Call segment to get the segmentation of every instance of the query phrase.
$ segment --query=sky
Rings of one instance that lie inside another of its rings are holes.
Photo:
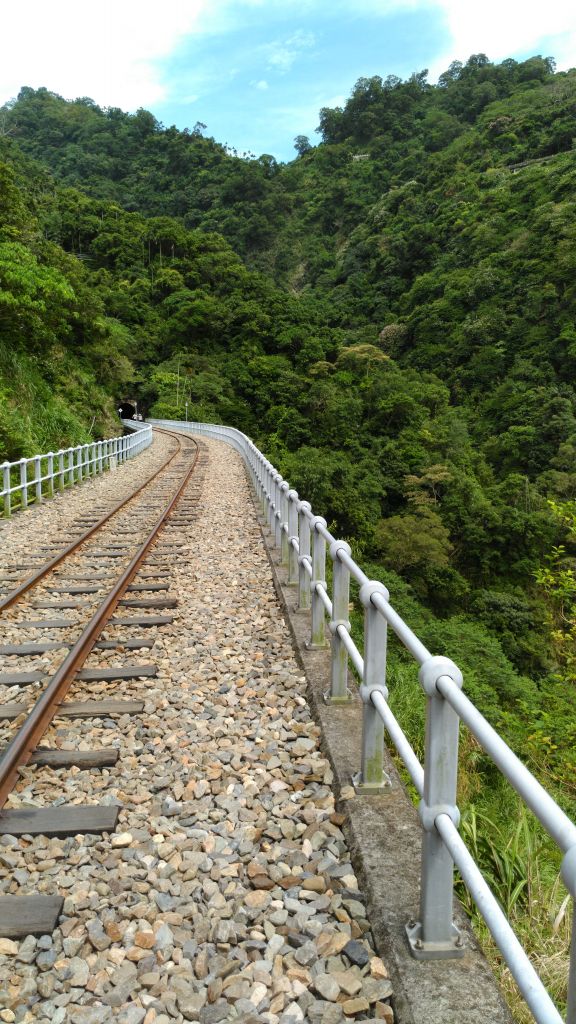
[[[294,137],[305,134],[315,144],[319,109],[343,104],[359,77],[397,75],[404,78],[427,67],[431,83],[455,60],[465,61],[471,53],[485,52],[493,62],[512,57],[520,60],[535,54],[554,57],[559,71],[576,66],[576,0],[411,0],[107,0],[95,4],[80,0],[28,0],[19,4],[0,0],[0,105],[16,96],[21,86],[44,87],[69,99],[87,95],[102,106],[116,106],[125,110],[148,109],[165,125],[193,128],[198,122],[206,125],[205,133],[243,153],[270,154],[283,161],[294,159]]]

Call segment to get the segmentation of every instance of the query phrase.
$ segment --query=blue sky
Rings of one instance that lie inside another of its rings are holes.
[[[320,107],[342,104],[359,76],[394,73],[404,77],[425,66],[430,53],[441,48],[445,31],[441,17],[433,10],[392,12],[386,19],[371,12],[355,14],[346,9],[336,18],[325,17],[316,4],[294,21],[285,9],[263,18],[260,10],[250,10],[241,24],[209,39],[192,37],[184,41],[163,68],[176,84],[176,96],[156,107],[157,116],[166,123],[174,122],[181,127],[198,119],[206,123],[209,135],[237,147],[290,160],[294,156],[293,139],[296,134],[309,135],[314,143]]]
[[[402,78],[428,67],[431,82],[455,59],[465,60],[472,52],[484,52],[495,61],[511,56],[521,59],[536,53],[556,58],[560,70],[576,65],[576,5],[573,0],[484,0],[480,5],[461,0],[161,0],[101,0],[97,6],[77,0],[30,0],[3,10],[0,44],[0,104],[15,96],[22,85],[44,86],[68,98],[89,96],[102,105],[134,110],[143,105],[165,124],[192,128],[197,121],[207,124],[207,133],[241,152],[270,153],[282,161],[294,158],[293,137],[302,133],[315,142],[320,107],[342,105],[359,76],[396,74]]]

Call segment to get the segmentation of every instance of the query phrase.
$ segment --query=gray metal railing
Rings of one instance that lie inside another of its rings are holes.
[[[310,648],[327,647],[325,632],[327,615],[331,648],[331,687],[325,698],[328,703],[344,704],[352,699],[347,685],[349,658],[361,681],[360,694],[363,704],[363,733],[360,768],[354,782],[358,793],[377,793],[387,784],[383,766],[385,734],[390,738],[420,796],[419,813],[423,828],[419,921],[406,923],[406,935],[413,955],[419,959],[437,959],[464,955],[463,941],[452,919],[454,863],[461,875],[538,1024],[562,1024],[562,1018],[459,833],[459,813],[456,802],[459,721],[463,722],[563,852],[561,876],[574,901],[576,894],[576,827],[462,691],[462,673],[449,658],[433,656],[391,605],[387,589],[379,581],[371,581],[352,558],[349,544],[332,536],[323,518],[313,514],[310,504],[302,500],[246,435],[234,428],[194,422],[151,421],[230,443],[243,457],[261,509],[288,574],[288,582],[298,588],[298,608],[311,612]],[[419,680],[427,700],[424,766],[420,762],[388,704],[386,681],[386,649],[389,626],[419,665]],[[360,585],[360,600],[364,608],[364,657],[351,637],[348,615],[350,577]],[[567,1023],[576,1024],[576,928],[572,927]],[[327,545],[333,568],[332,597],[328,592],[325,569]]]
[[[0,498],[2,513],[8,518],[16,508],[25,509],[32,503],[36,504],[47,498],[53,497],[56,490],[61,491],[66,488],[121,464],[134,457],[152,443],[152,427],[148,424],[123,421],[124,425],[134,433],[38,455],[13,462],[6,461],[0,464],[1,481]]]

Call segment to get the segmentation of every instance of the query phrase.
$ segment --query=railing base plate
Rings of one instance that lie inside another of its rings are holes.
[[[462,935],[458,928],[453,924],[451,929],[453,934],[448,942],[434,942],[424,943],[421,937],[422,927],[420,922],[411,922],[405,926],[408,942],[412,956],[418,960],[446,959],[463,957],[465,953]]]
[[[323,700],[326,705],[333,706],[339,706],[351,704],[353,701],[353,696],[351,691],[347,687],[346,695],[341,697],[333,697],[329,691],[323,692]]]
[[[361,773],[359,772],[352,777],[352,784],[358,796],[367,795],[376,795],[380,794],[392,785],[391,780],[387,774],[383,772],[383,781],[380,783],[363,783],[361,777]]]

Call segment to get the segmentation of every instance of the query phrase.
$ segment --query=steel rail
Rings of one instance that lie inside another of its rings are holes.
[[[79,538],[71,543],[20,584],[16,588],[0,599],[0,612],[9,608],[22,596],[36,585],[57,566],[97,532],[116,514],[154,480],[182,451],[182,443],[179,448],[141,485],[90,528]],[[154,428],[180,440],[182,435],[159,428]]]
[[[157,521],[146,539],[140,546],[121,576],[94,614],[54,675],[27,718],[0,757],[0,811],[18,777],[18,769],[26,764],[55,716],[74,680],[76,674],[92,650],[98,636],[114,612],[123,594],[133,579],[173,509],[178,502],[196,467],[200,449],[195,441],[196,447],[194,461],[177,490]]]

